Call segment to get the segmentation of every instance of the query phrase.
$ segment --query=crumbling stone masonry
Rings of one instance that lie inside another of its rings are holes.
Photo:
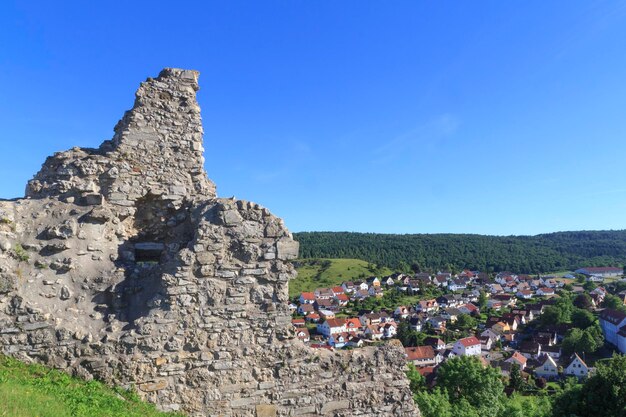
[[[116,126],[114,137],[96,149],[77,148],[51,156],[27,186],[25,199],[0,202],[0,351],[26,361],[38,361],[84,377],[137,388],[141,395],[164,410],[183,410],[191,416],[286,416],[305,415],[364,416],[418,416],[404,373],[403,351],[394,345],[343,352],[310,349],[294,337],[287,306],[288,282],[297,274],[289,261],[298,255],[298,246],[281,220],[259,205],[245,201],[219,198],[203,167],[202,123],[196,98],[198,72],[169,68],[140,85],[134,105]]]

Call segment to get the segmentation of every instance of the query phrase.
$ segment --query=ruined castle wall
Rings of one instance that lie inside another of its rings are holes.
[[[114,138],[97,150],[76,149],[50,157],[28,186],[28,199],[0,202],[0,351],[26,361],[36,360],[81,376],[137,388],[141,395],[164,410],[182,410],[193,416],[282,416],[305,415],[368,416],[418,416],[404,373],[403,351],[394,345],[337,352],[311,349],[295,338],[288,308],[288,282],[297,274],[289,261],[297,256],[299,247],[281,221],[264,208],[246,201],[216,198],[213,184],[207,179],[202,166],[201,125],[196,100],[197,72],[166,68],[157,79],[148,79],[139,89],[135,106],[118,124]]]

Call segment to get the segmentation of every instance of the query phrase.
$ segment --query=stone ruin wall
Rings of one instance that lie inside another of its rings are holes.
[[[298,246],[281,220],[259,205],[239,200],[216,198],[215,188],[203,169],[202,124],[196,98],[198,72],[165,68],[157,79],[149,79],[139,87],[134,106],[116,126],[114,138],[97,149],[74,149],[51,156],[27,187],[25,200],[0,201],[0,352],[27,361],[41,362],[83,377],[136,388],[142,397],[167,411],[180,410],[191,416],[293,416],[297,415],[374,416],[418,416],[404,373],[404,352],[395,345],[336,352],[308,348],[294,336],[288,308],[288,281],[297,275],[289,260],[298,256]]]

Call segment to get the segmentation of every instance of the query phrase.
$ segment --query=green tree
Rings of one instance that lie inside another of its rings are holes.
[[[457,317],[457,321],[454,324],[455,327],[462,330],[469,330],[475,328],[477,325],[477,320],[469,315],[467,314],[461,314]]]
[[[547,307],[545,311],[540,317],[540,321],[542,325],[556,324],[569,323],[571,320],[571,316],[574,308],[573,303],[570,297],[566,295],[562,295],[564,296],[559,297],[554,305]]]
[[[597,285],[595,282],[591,281],[588,281],[583,284],[583,288],[587,291],[593,291],[596,287],[597,289]]]
[[[569,331],[563,341],[562,346],[563,352],[567,355],[571,354],[575,352],[582,354],[583,353],[592,353],[599,349],[603,345],[604,341],[601,329],[597,323],[594,324],[583,330],[579,328],[574,328]]]
[[[411,391],[415,394],[421,390],[425,387],[425,379],[411,362],[407,366],[406,374],[408,379],[409,379]]]
[[[421,391],[415,394],[414,398],[419,407],[420,410],[423,417],[453,417],[452,409],[447,392],[439,388],[435,388],[432,392],[425,391]]]
[[[572,324],[576,327],[581,329],[585,329],[593,325],[596,321],[595,316],[587,310],[576,308],[572,314],[571,318],[572,320]]]
[[[597,363],[597,371],[585,382],[584,386],[577,385],[574,381],[568,381],[562,393],[555,398],[553,412],[553,417],[590,416],[626,417],[626,355],[615,355],[610,360]]]
[[[607,308],[624,312],[626,312],[626,307],[623,302],[623,300],[616,296],[611,294],[607,294],[604,300],[603,305],[606,309]]]
[[[438,373],[438,384],[447,391],[452,405],[465,401],[475,409],[483,417],[497,416],[503,408],[503,386],[499,370],[491,367],[484,367],[478,358],[471,356],[462,356],[447,360],[440,367]]]
[[[487,296],[484,290],[481,289],[479,295],[478,302],[480,310],[482,311],[486,309],[488,301]]]
[[[578,284],[584,284],[586,281],[587,277],[583,274],[575,274],[575,278]]]
[[[418,346],[422,344],[427,336],[426,334],[411,329],[410,324],[407,320],[403,320],[399,324],[396,337],[398,338],[404,347],[409,347]]]
[[[523,388],[524,382],[524,381],[522,377],[519,365],[515,362],[512,366],[510,371],[509,386],[517,391],[519,391]]]
[[[503,417],[552,417],[552,405],[550,399],[545,396],[523,396],[515,394],[506,401],[504,409],[500,416]]]
[[[589,294],[585,293],[584,293],[577,295],[573,302],[574,305],[579,308],[584,309],[590,309],[593,305],[592,299]]]

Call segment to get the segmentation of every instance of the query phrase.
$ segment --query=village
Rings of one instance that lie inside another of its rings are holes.
[[[514,371],[527,378],[531,375],[542,384],[571,377],[584,379],[594,371],[593,363],[617,352],[626,353],[626,281],[622,267],[588,267],[563,275],[533,276],[508,272],[490,274],[474,271],[404,274],[398,273],[385,277],[371,277],[362,281],[345,281],[340,285],[301,293],[290,305],[293,315],[292,323],[298,338],[317,349],[352,349],[399,339],[404,347],[407,364],[414,365],[422,376],[431,383],[436,377],[437,368],[448,359],[459,356],[477,356],[485,366],[497,367],[506,378]]]

